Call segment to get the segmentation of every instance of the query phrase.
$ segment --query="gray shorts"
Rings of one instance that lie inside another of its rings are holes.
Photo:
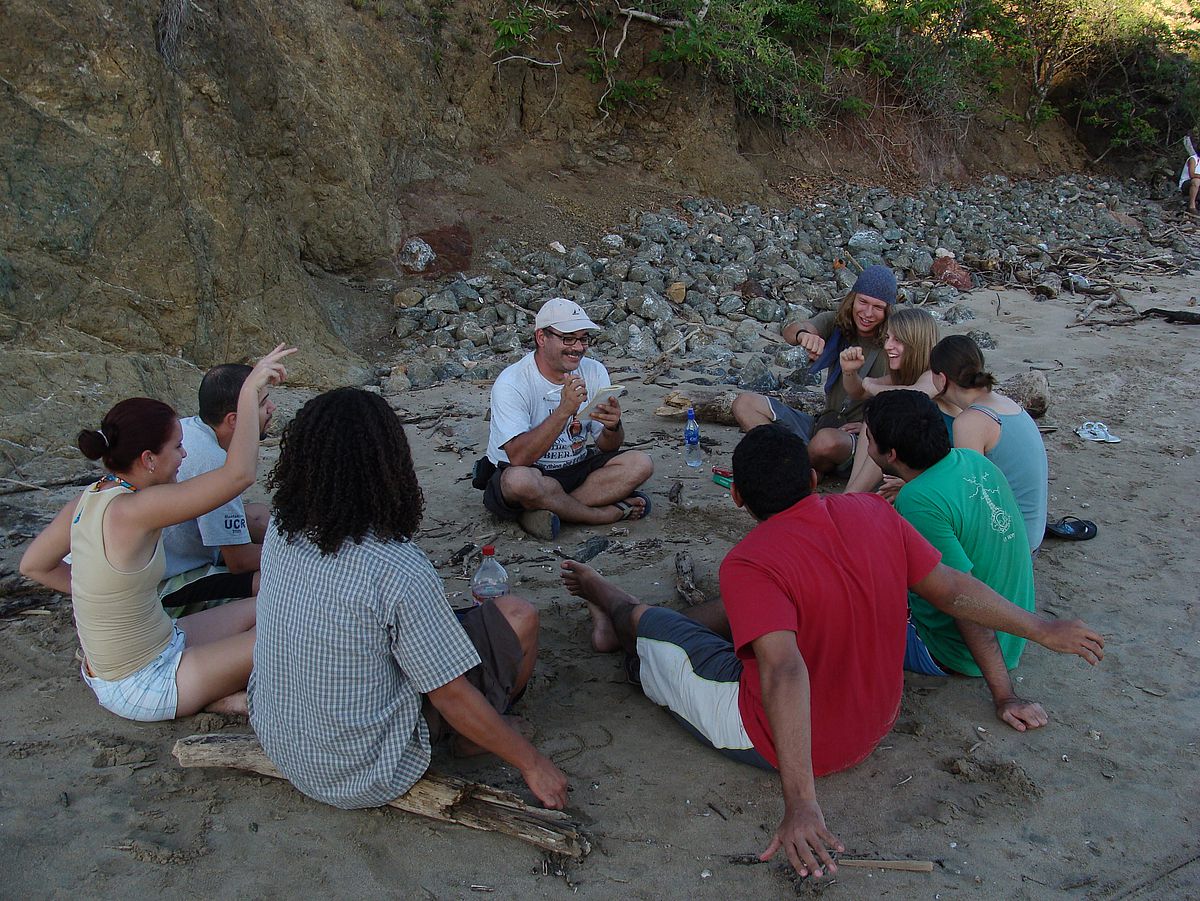
[[[521,696],[513,693],[523,656],[519,640],[502,612],[491,602],[460,611],[455,611],[460,624],[480,657],[480,663],[463,674],[497,712],[505,714]],[[438,715],[426,697],[423,701],[423,711],[430,729],[430,740],[435,743],[453,734],[453,729]]]
[[[815,431],[816,421],[812,415],[795,409],[774,398],[767,398],[775,422],[781,425],[794,434],[802,438],[807,445]]]
[[[794,434],[800,437],[808,444],[816,432],[823,428],[837,428],[841,423],[840,417],[831,413],[824,414],[818,419],[809,414],[791,407],[774,398],[767,397],[775,421]],[[848,458],[836,468],[835,473],[843,477],[848,476],[853,466],[854,454],[853,449]]]

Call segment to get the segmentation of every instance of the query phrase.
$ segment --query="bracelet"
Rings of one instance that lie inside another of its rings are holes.
[[[615,427],[610,427],[606,426],[604,430],[610,431],[617,432],[622,429],[622,421],[619,419]]]

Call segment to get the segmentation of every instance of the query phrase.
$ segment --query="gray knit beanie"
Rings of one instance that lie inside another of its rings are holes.
[[[897,280],[891,269],[885,265],[877,264],[866,267],[858,277],[852,289],[854,293],[866,295],[880,300],[891,306],[896,302],[897,292]]]

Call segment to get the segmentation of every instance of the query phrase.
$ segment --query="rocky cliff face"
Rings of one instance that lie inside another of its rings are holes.
[[[154,45],[158,3],[109,4],[87,0],[53,3],[14,0],[0,8],[0,101],[5,124],[0,155],[7,190],[0,217],[0,338],[4,343],[4,468],[22,467],[46,444],[33,436],[73,429],[81,415],[88,423],[122,395],[150,393],[194,405],[195,367],[259,352],[282,337],[305,347],[299,378],[318,384],[362,380],[365,362],[355,351],[363,312],[324,302],[319,275],[353,269],[388,255],[387,199],[398,185],[430,173],[442,150],[429,138],[420,49],[337,3],[216,3],[194,8],[174,70],[164,64]],[[377,298],[361,298],[372,314]]]
[[[156,24],[163,0],[8,0],[0,6],[0,161],[6,191],[0,210],[0,474],[28,478],[70,444],[81,421],[92,425],[115,400],[141,392],[173,400],[190,413],[199,368],[260,353],[280,338],[304,347],[294,368],[299,381],[319,386],[367,380],[392,324],[391,295],[401,285],[390,262],[405,237],[428,227],[465,222],[478,237],[496,232],[543,238],[555,230],[603,228],[629,205],[647,205],[670,191],[769,200],[762,153],[753,161],[741,148],[764,140],[740,129],[727,97],[682,80],[653,109],[603,117],[594,108],[601,89],[582,78],[583,53],[568,40],[561,68],[491,63],[487,10],[479,3],[373,3],[360,10],[340,0],[218,0],[193,6],[171,66],[156,49]],[[828,156],[829,144],[810,150],[793,142],[790,160]],[[635,34],[626,47],[627,58],[646,51]]]

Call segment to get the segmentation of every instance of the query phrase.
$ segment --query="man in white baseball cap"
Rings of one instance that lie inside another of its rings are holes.
[[[600,329],[576,302],[563,298],[552,298],[542,306],[535,317],[535,349],[500,373],[492,389],[490,431],[487,458],[476,465],[495,471],[476,474],[475,487],[484,489],[484,506],[502,519],[518,520],[529,533],[547,540],[557,536],[561,522],[600,524],[643,518],[650,513],[650,497],[637,490],[652,474],[653,464],[647,453],[619,450],[625,438],[617,396],[604,397],[584,418],[579,415],[611,385],[606,367],[585,355],[594,333]]]

